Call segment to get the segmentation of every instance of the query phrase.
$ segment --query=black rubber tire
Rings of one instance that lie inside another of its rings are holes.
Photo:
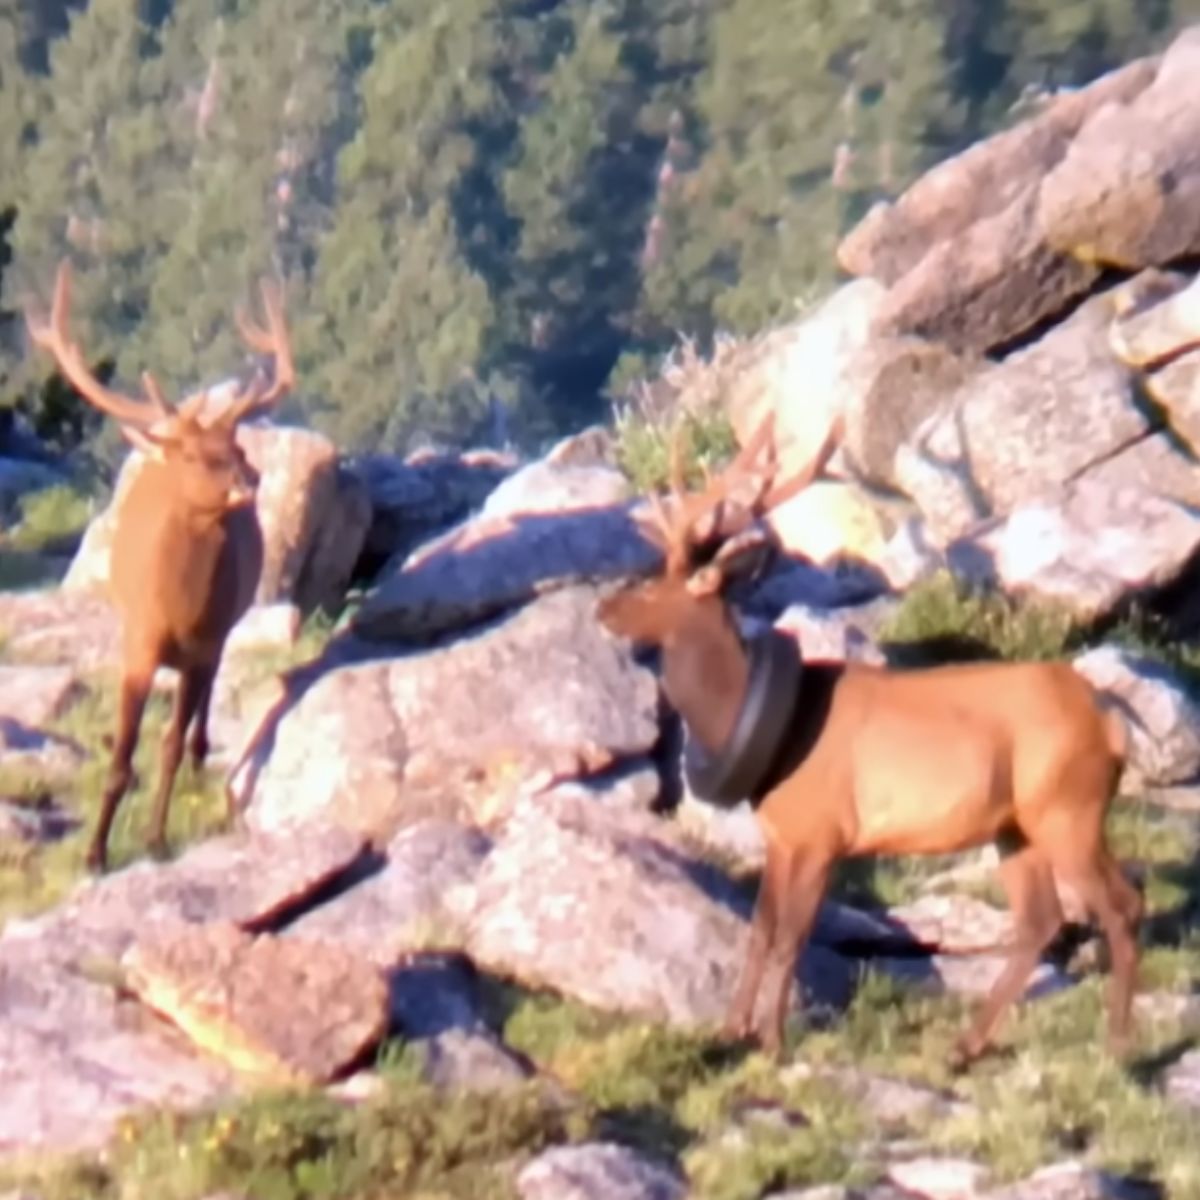
[[[727,744],[719,753],[710,754],[687,732],[684,756],[685,779],[693,796],[722,807],[732,807],[755,794],[773,764],[794,715],[804,667],[796,639],[772,630],[751,640],[747,645],[750,673],[746,697]]]

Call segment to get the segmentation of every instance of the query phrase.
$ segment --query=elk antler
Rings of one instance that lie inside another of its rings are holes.
[[[726,468],[715,479],[705,470],[706,480],[704,488],[699,493],[688,493],[685,488],[681,438],[683,422],[676,422],[669,445],[669,506],[654,492],[647,496],[649,509],[635,518],[643,532],[665,552],[668,573],[686,573],[694,545],[709,540],[717,531],[720,513],[728,492],[742,480],[753,462],[770,443],[774,413],[769,413],[750,439]],[[696,527],[706,518],[713,523],[701,533]]]
[[[694,548],[715,540],[726,542],[744,532],[754,521],[806,488],[822,470],[841,440],[843,425],[840,416],[833,420],[818,450],[789,479],[776,484],[778,464],[773,439],[774,414],[770,411],[730,464],[716,478],[706,477],[705,487],[697,493],[685,492],[680,439],[681,425],[677,425],[671,440],[669,474],[671,501],[669,508],[654,492],[647,497],[649,509],[635,517],[642,531],[665,552],[667,574],[686,574],[691,565]],[[766,465],[755,471],[755,464],[766,449],[769,453]],[[749,481],[750,487],[744,496],[733,495]]]
[[[61,372],[75,389],[90,403],[123,424],[143,428],[163,419],[173,418],[174,412],[149,371],[142,374],[143,383],[149,403],[142,402],[110,389],[100,382],[87,366],[77,343],[72,340],[67,331],[71,284],[71,269],[65,258],[58,266],[49,320],[40,319],[27,309],[25,314],[28,331],[35,345],[52,354]]]
[[[264,280],[260,286],[266,321],[265,328],[252,321],[240,305],[234,314],[242,338],[254,352],[274,357],[273,377],[269,381],[258,370],[249,384],[241,391],[220,419],[228,426],[235,425],[253,412],[271,407],[294,386],[295,372],[283,311],[281,291],[277,283]]]

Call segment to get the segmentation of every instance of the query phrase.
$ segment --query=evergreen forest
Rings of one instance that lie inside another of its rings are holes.
[[[513,444],[529,448],[607,414],[611,401],[685,335],[702,347],[718,332],[749,333],[792,318],[836,283],[836,240],[875,202],[895,195],[931,164],[1029,113],[1047,93],[1078,86],[1137,55],[1156,51],[1200,13],[1200,0],[0,0],[0,409],[19,410],[45,440],[67,450],[94,442],[101,427],[28,348],[19,311],[30,296],[47,297],[56,262],[66,254],[75,268],[74,328],[96,369],[129,387],[147,367],[176,395],[245,365],[231,314],[265,272],[283,280],[301,385],[285,417],[327,430],[344,448],[407,451],[420,445]]]

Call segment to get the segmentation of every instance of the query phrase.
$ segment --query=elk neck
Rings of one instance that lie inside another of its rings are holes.
[[[700,745],[713,754],[718,752],[728,741],[743,704],[749,680],[749,662],[737,630],[722,604],[712,602],[695,605],[662,644],[663,684],[667,697]]]

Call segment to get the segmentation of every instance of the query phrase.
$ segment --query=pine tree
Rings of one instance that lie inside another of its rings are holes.
[[[47,293],[58,258],[68,253],[77,266],[74,327],[96,360],[121,357],[122,348],[144,305],[146,284],[145,261],[160,221],[157,166],[163,139],[154,115],[157,97],[147,92],[140,59],[146,32],[130,0],[96,0],[73,17],[69,30],[50,45],[50,79],[43,89],[37,141],[27,154],[15,193],[17,216],[11,235],[13,260],[4,278],[6,302],[13,308],[29,292]],[[42,355],[28,355],[17,377],[22,384],[42,383],[53,371]]]
[[[478,125],[494,120],[494,107],[503,104],[492,71],[501,47],[495,35],[493,0],[473,0],[433,7],[415,1],[395,7],[392,22],[378,31],[373,59],[360,80],[362,116],[356,135],[340,154],[337,176],[338,203],[333,227],[320,239],[311,300],[313,316],[307,365],[323,407],[318,419],[344,443],[403,446],[418,435],[456,439],[467,437],[488,408],[478,377],[485,368],[496,318],[487,284],[468,262],[454,204],[479,159]]]
[[[647,280],[647,310],[663,324],[706,334],[719,324],[746,331],[795,314],[795,307],[831,283],[837,239],[870,199],[900,189],[932,159],[957,118],[949,93],[949,66],[942,54],[944,27],[936,0],[795,0],[782,12],[767,0],[727,0],[713,16],[707,68],[697,86],[694,140],[704,148],[693,171],[685,173],[664,208],[664,252]]]

